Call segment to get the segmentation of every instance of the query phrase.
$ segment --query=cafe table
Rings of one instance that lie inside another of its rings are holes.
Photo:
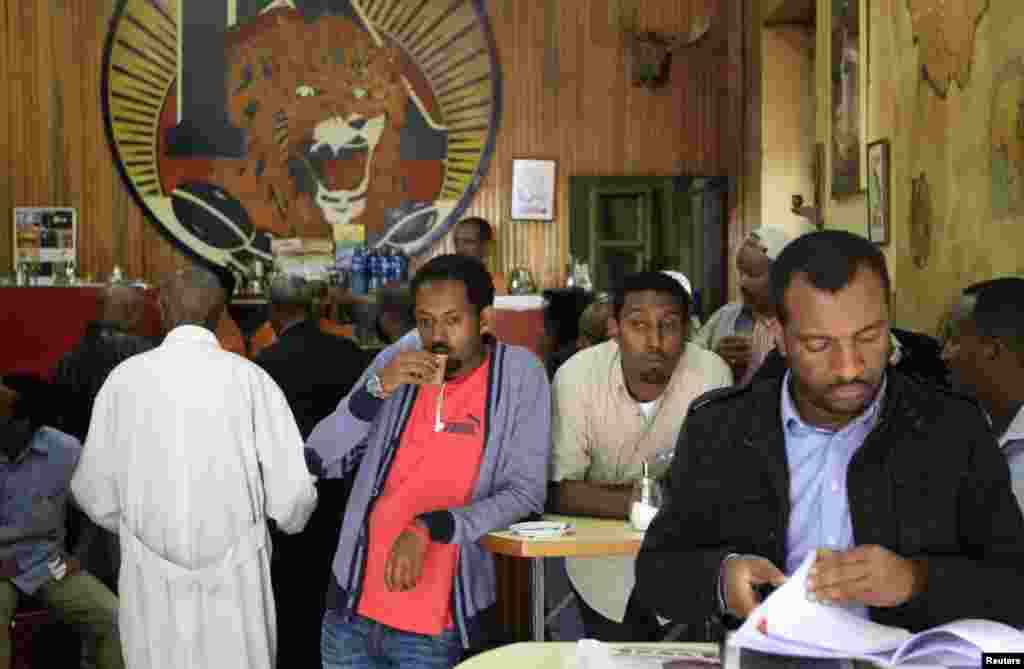
[[[457,665],[457,669],[564,669],[570,666],[577,648],[577,643],[571,642],[522,642],[502,646],[476,655]],[[717,655],[719,651],[719,644],[709,643],[636,643],[609,644],[615,648],[671,649]]]
[[[493,553],[519,558],[525,558],[531,560],[531,630],[534,641],[543,641],[545,626],[544,597],[544,559],[550,557],[594,557],[618,555],[634,555],[638,553],[643,539],[643,533],[633,530],[625,520],[549,515],[544,515],[543,520],[571,523],[571,531],[563,535],[552,537],[525,537],[508,530],[491,532],[482,539],[482,546]]]

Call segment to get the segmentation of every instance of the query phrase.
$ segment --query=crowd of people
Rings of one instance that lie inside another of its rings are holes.
[[[798,236],[768,225],[751,232],[738,254],[740,300],[722,307],[701,324],[689,280],[674,270],[636,272],[573,314],[574,336],[545,356],[502,342],[494,326],[495,283],[485,264],[493,234],[485,220],[468,218],[453,228],[457,253],[432,258],[388,298],[378,327],[388,346],[372,357],[348,339],[324,332],[312,310],[311,286],[301,278],[275,277],[269,294],[275,340],[251,360],[223,350],[214,334],[230,295],[216,274],[196,265],[163,281],[158,302],[167,335],[158,343],[139,336],[142,293],[119,284],[106,290],[97,321],[58,365],[50,382],[7,375],[0,386],[0,518],[0,669],[11,664],[10,621],[21,598],[35,598],[82,632],[81,665],[106,668],[452,667],[469,652],[494,642],[497,589],[493,556],[479,544],[486,534],[542,512],[627,519],[631,485],[647,464],[669,493],[635,557],[568,559],[564,568],[588,637],[609,641],[659,641],[668,637],[710,641],[746,618],[770,587],[781,585],[813,551],[809,595],[882,623],[919,630],[961,618],[989,618],[1024,628],[1018,596],[1024,583],[1024,278],[999,278],[973,285],[954,297],[939,340],[893,328],[890,277],[877,246],[849,232],[824,231]]]

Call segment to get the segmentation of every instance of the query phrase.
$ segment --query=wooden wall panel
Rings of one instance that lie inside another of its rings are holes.
[[[568,175],[671,175],[681,173],[736,174],[739,147],[728,138],[738,136],[736,129],[723,129],[724,123],[742,123],[736,116],[738,87],[727,85],[730,29],[723,22],[735,0],[485,0],[498,46],[504,82],[502,122],[491,167],[468,213],[483,216],[499,227],[496,269],[526,264],[545,287],[563,282],[568,244]],[[0,106],[0,136],[7,150],[0,161],[0,275],[11,272],[10,210],[12,206],[52,204],[77,207],[80,219],[80,273],[102,278],[118,263],[130,277],[154,279],[184,264],[184,256],[143,216],[114,167],[102,122],[100,79],[104,41],[116,0],[63,1],[0,0],[0,73],[8,86]],[[627,82],[620,16],[635,9],[642,30],[676,33],[686,32],[692,15],[710,11],[719,17],[704,40],[675,54],[669,86],[657,92],[633,87]],[[522,223],[509,221],[510,161],[515,157],[550,158],[558,161],[556,220],[552,223]],[[443,240],[436,251],[450,251],[450,240]]]
[[[534,2],[488,2],[504,77],[502,125],[492,166],[469,213],[485,217],[498,227],[497,268],[504,272],[516,265],[527,265],[544,287],[563,283],[568,251],[568,177],[572,175],[631,175],[664,176],[682,173],[736,174],[737,146],[724,140],[723,119],[729,118],[730,89],[725,82],[728,58],[728,37],[722,0],[682,0],[674,3],[655,0],[538,0]],[[627,78],[620,17],[635,7],[641,30],[684,33],[697,12],[713,11],[717,22],[702,42],[675,53],[669,85],[658,91],[631,87]],[[557,159],[557,197],[554,223],[512,221],[509,216],[512,158]],[[451,250],[446,243],[439,250]]]
[[[11,208],[15,206],[59,205],[76,207],[80,220],[79,255],[80,274],[104,279],[118,263],[130,278],[154,279],[184,264],[184,256],[147,220],[123,184],[113,162],[104,131],[100,98],[100,80],[104,41],[116,0],[91,0],[87,2],[57,2],[0,0],[0,53],[4,56],[0,71],[7,88],[0,104],[0,137],[6,150],[0,160],[0,275],[12,272]]]

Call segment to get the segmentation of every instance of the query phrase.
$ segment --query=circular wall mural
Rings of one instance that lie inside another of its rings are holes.
[[[344,264],[347,252],[362,244],[416,255],[428,249],[468,207],[493,154],[500,111],[500,77],[494,41],[481,0],[430,2],[416,0],[121,0],[111,22],[101,79],[104,114],[114,158],[131,191],[153,221],[174,240],[213,265],[244,275],[261,272],[279,253]]]

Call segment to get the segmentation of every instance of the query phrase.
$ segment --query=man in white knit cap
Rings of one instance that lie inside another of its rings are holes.
[[[737,384],[747,383],[768,354],[775,346],[770,325],[775,316],[773,302],[770,295],[770,272],[772,263],[786,246],[798,236],[779,226],[760,226],[752,231],[742,245],[737,256],[741,300],[726,304],[713,314],[693,338],[692,342],[718,353],[731,368]]]

